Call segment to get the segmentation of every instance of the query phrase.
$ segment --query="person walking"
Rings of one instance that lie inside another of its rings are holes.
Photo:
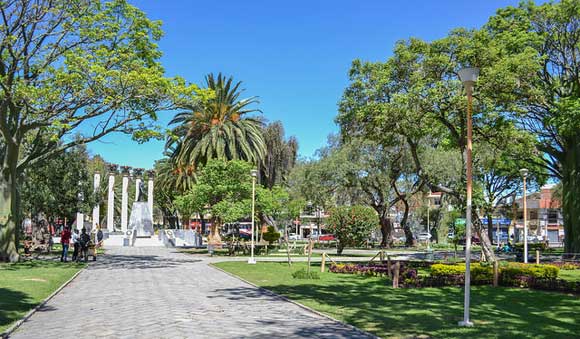
[[[96,260],[97,254],[97,250],[103,246],[103,241],[104,235],[102,230],[100,226],[98,224],[97,228],[96,237],[96,243],[94,247],[94,253],[93,260]]]
[[[78,229],[74,229],[73,233],[72,234],[73,249],[73,254],[72,261],[77,261],[79,252],[79,234]]]
[[[71,237],[71,233],[68,227],[65,227],[61,233],[61,235],[60,242],[62,246],[61,261],[62,262],[66,262],[67,260],[69,245]]]
[[[91,239],[89,233],[88,235],[85,228],[83,228],[81,234],[79,238],[80,255],[80,259],[85,261],[86,263],[88,260],[88,252]]]

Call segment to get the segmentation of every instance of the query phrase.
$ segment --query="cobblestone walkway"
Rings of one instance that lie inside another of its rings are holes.
[[[18,329],[10,338],[225,338],[367,338],[363,334],[268,294],[207,265],[209,260],[185,255],[166,248],[115,248],[108,250],[107,256],[102,256]]]

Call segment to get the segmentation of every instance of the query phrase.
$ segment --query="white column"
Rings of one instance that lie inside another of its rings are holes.
[[[121,218],[121,228],[124,234],[127,230],[128,226],[128,192],[129,180],[128,173],[124,172],[123,171],[122,186],[122,195]]]
[[[92,216],[92,227],[95,231],[99,223],[100,207],[98,203],[94,206]],[[94,175],[94,192],[98,192],[99,191],[100,183],[100,173],[96,172]]]
[[[148,182],[147,189],[147,200],[151,218],[152,221],[153,219],[153,191],[154,187],[153,174],[152,172],[149,172]]]
[[[109,175],[108,190],[108,195],[107,218],[107,227],[109,232],[113,232],[114,230],[114,191],[115,173],[111,172]]]
[[[84,226],[84,214],[79,212],[77,212],[76,217],[76,226],[79,231],[81,231]]]

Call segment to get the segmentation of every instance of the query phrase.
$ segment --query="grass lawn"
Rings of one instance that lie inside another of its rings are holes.
[[[84,266],[84,264],[65,263],[42,261],[29,261],[13,264],[0,264],[0,333],[7,329],[12,323],[20,319],[31,309],[40,303]]]
[[[580,282],[580,269],[575,269],[577,270],[560,270],[559,273],[559,278],[564,279],[570,281],[576,281]]]
[[[307,265],[296,262],[290,270],[285,263],[269,263],[259,262],[255,265],[237,262],[224,262],[214,264],[218,267],[305,305],[382,337],[389,338],[404,338],[422,335],[433,338],[574,338],[580,333],[580,297],[563,294],[512,288],[496,288],[484,286],[472,287],[472,304],[471,315],[475,328],[459,328],[456,323],[463,318],[463,290],[455,287],[412,289],[391,289],[383,278],[331,273],[322,273],[319,280],[298,280],[292,278],[291,272]]]
[[[176,248],[179,252],[187,254],[208,254],[208,250],[204,248]],[[287,254],[284,252],[280,252],[276,250],[272,250],[267,256],[264,252],[259,254],[255,254],[256,257],[265,258],[286,258]],[[215,256],[219,256],[230,257],[228,249],[216,249],[213,254]],[[302,257],[307,257],[307,255],[294,253],[290,253],[291,258]],[[251,255],[237,252],[235,257],[248,257]],[[322,255],[319,253],[312,253],[312,257],[319,257]]]

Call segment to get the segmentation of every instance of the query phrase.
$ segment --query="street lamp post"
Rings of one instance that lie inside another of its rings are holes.
[[[459,71],[458,75],[465,88],[468,100],[466,121],[467,129],[466,160],[466,232],[465,260],[466,262],[465,277],[464,300],[464,317],[463,321],[459,322],[460,326],[470,327],[474,325],[470,320],[470,271],[471,249],[472,206],[472,100],[473,88],[479,74],[479,68],[464,68]]]
[[[254,239],[255,229],[255,188],[258,171],[256,169],[252,169],[251,171],[252,181],[252,198],[251,221],[251,256],[248,260],[248,264],[256,264],[256,261],[254,257],[254,251],[255,243]]]
[[[527,215],[526,184],[526,180],[529,172],[527,169],[523,168],[524,169],[520,169],[520,173],[523,179],[523,208],[524,230],[524,263],[528,263],[528,234]]]

